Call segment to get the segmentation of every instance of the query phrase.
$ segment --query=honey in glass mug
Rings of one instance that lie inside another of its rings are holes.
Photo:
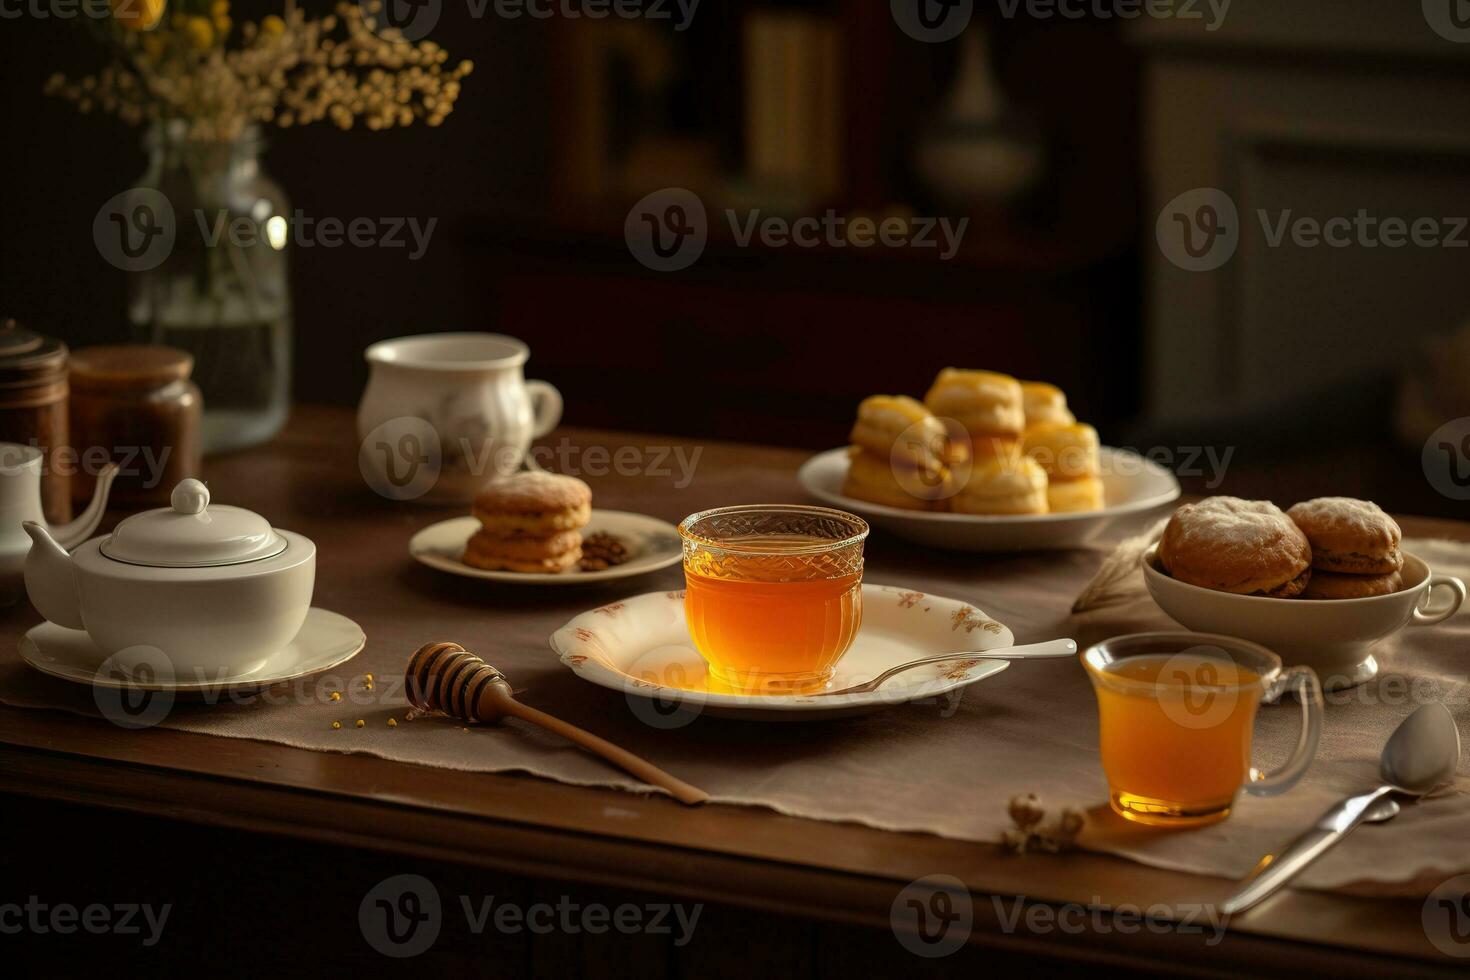
[[[1265,648],[1228,638],[1167,634],[1141,634],[1109,640],[1090,649],[1084,658],[1098,700],[1100,753],[1114,811],[1133,821],[1159,826],[1193,826],[1227,818],[1242,785],[1252,794],[1269,795],[1284,791],[1302,777],[1314,754],[1320,729],[1321,696],[1316,677],[1307,667],[1283,671],[1279,658]],[[1302,692],[1303,730],[1296,754],[1281,770],[1269,776],[1251,767],[1252,732],[1259,705],[1264,698],[1294,688]]]
[[[809,506],[755,505],[724,508],[692,515],[680,525],[686,582],[685,611],[690,635],[716,682],[743,691],[777,693],[818,689],[829,681],[840,658],[848,650],[861,624],[862,547],[869,528],[861,519],[841,511]]]

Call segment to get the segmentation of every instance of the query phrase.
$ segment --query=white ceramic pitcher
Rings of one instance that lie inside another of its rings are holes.
[[[24,594],[23,567],[32,542],[22,525],[29,521],[45,526],[40,490],[44,454],[36,447],[15,443],[0,443],[0,605],[12,605]],[[63,548],[71,548],[87,539],[96,528],[104,515],[110,488],[118,470],[116,464],[108,463],[97,474],[94,496],[83,512],[70,523],[47,528],[52,536]]]
[[[532,440],[552,431],[560,420],[563,404],[561,395],[549,382],[524,380],[523,367],[531,352],[525,343],[509,336],[485,333],[443,333],[405,337],[375,343],[364,352],[372,371],[358,411],[359,461],[365,478],[375,490],[393,499],[415,499],[434,504],[467,504],[485,482],[520,469]]]

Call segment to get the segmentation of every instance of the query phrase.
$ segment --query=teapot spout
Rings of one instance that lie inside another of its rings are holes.
[[[62,548],[73,548],[89,538],[104,516],[111,486],[119,471],[116,464],[108,462],[97,472],[93,498],[81,514],[70,522],[52,527],[51,535]]]
[[[27,593],[36,609],[49,621],[59,626],[72,629],[84,629],[72,559],[43,526],[36,522],[26,521],[21,525],[34,541],[25,559],[24,574]]]

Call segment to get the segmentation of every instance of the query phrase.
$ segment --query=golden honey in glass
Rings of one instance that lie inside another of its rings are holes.
[[[1303,776],[1315,753],[1321,722],[1321,693],[1315,673],[1303,666],[1283,670],[1279,657],[1265,648],[1233,638],[1192,634],[1153,633],[1114,638],[1091,647],[1082,658],[1094,686],[1098,704],[1100,753],[1113,809],[1128,820],[1156,826],[1193,827],[1227,818],[1242,787],[1254,795],[1271,795],[1287,790]],[[1291,760],[1275,773],[1261,773],[1251,765],[1253,725],[1262,699],[1294,689],[1303,700],[1302,736]]]
[[[869,529],[862,519],[838,510],[798,505],[748,505],[693,514],[680,525],[686,583],[685,610],[690,635],[717,682],[744,691],[775,693],[818,689],[829,681],[840,658],[849,648],[861,624],[863,545]]]

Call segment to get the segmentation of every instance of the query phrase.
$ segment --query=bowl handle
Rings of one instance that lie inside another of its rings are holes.
[[[1413,625],[1430,625],[1441,622],[1458,611],[1467,598],[1466,585],[1459,579],[1449,575],[1433,574],[1430,579],[1428,587],[1420,601],[1413,610]],[[1445,608],[1431,612],[1428,608],[1436,589],[1448,590],[1450,594],[1450,602]]]

